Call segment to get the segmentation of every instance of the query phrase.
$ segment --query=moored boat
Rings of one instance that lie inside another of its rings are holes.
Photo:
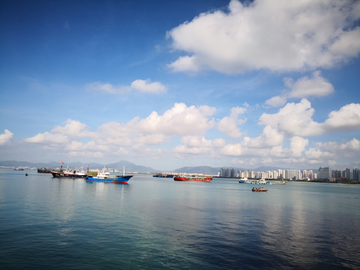
[[[172,178],[175,176],[172,174],[167,174],[160,173],[153,175],[153,177],[168,178]]]
[[[267,189],[262,188],[264,187],[258,188],[253,187],[252,190],[252,192],[266,192],[269,190]]]
[[[175,176],[174,179],[176,181],[196,181],[207,182],[211,182],[212,178],[213,177],[204,176],[206,177],[196,176],[183,176],[179,175],[181,176]]]
[[[132,175],[125,175],[125,169],[123,170],[123,174],[121,175],[110,175],[110,173],[108,172],[106,172],[105,168],[95,176],[88,176],[86,177],[86,181],[91,182],[95,182],[114,183],[128,183],[128,181],[134,176]]]
[[[273,181],[272,184],[275,185],[286,185],[286,182],[284,181]]]
[[[62,169],[59,171],[51,171],[51,175],[52,173],[53,177],[55,177],[59,178],[59,177],[76,178],[86,178],[87,174],[86,172],[78,170],[67,170],[69,169],[63,170]]]

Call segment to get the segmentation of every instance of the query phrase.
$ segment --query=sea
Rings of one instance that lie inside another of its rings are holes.
[[[239,183],[236,179],[215,178],[211,183],[201,182],[177,182],[170,178],[156,178],[151,175],[135,175],[127,184],[89,183],[82,179],[53,178],[51,174],[42,174],[35,171],[16,171],[8,169],[0,169],[0,269],[360,269],[360,185],[351,185],[293,182],[282,185],[265,185],[269,192],[259,193],[252,192],[252,185]]]

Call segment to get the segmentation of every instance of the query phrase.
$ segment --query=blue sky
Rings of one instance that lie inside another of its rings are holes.
[[[98,162],[104,164],[124,160],[162,170],[171,170],[185,166],[229,166],[247,168],[262,166],[273,166],[287,168],[315,168],[325,166],[342,169],[360,167],[360,25],[360,1],[279,1],[261,0],[252,2],[228,1],[160,1],[1,1],[0,5],[0,95],[0,160],[13,160],[35,162]]]

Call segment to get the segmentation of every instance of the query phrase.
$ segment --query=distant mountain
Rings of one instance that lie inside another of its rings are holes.
[[[89,164],[90,169],[100,169],[104,167],[118,170],[122,171],[124,165],[127,172],[152,173],[157,173],[161,171],[148,167],[139,165],[123,160],[115,163],[105,164],[107,165],[96,163],[82,163],[80,162],[66,163],[62,166],[65,168],[68,166],[70,168],[78,168],[83,167],[85,170]],[[199,166],[192,167],[184,167],[171,171],[177,173],[202,173],[206,174],[215,175],[219,173],[221,168],[228,168],[237,170],[249,170],[247,169],[232,167],[221,167]],[[61,166],[61,162],[38,163],[34,163],[23,161],[16,161],[13,160],[9,161],[0,161],[0,166],[5,166],[24,167],[26,166],[39,168],[41,167],[54,168],[58,168]],[[274,167],[266,166],[262,166],[251,170],[256,171],[271,171],[281,169],[287,169],[285,168]],[[314,173],[318,173],[318,169],[312,169]]]
[[[150,167],[136,165],[136,164],[126,161],[123,160],[115,163],[107,164],[106,167],[116,169],[120,171],[124,170],[123,169],[123,166],[125,166],[126,171],[131,172],[150,173],[154,173],[161,172]]]
[[[198,166],[196,167],[183,167],[179,169],[174,170],[173,172],[176,173],[200,173],[212,175],[216,175],[220,172],[220,168],[216,168],[208,166]]]
[[[154,173],[161,172],[149,167],[134,165],[136,164],[126,161],[120,161],[116,163],[106,164],[107,165],[96,163],[87,163],[75,162],[62,164],[65,169],[66,167],[73,168],[79,168],[83,167],[85,170],[89,164],[90,169],[101,169],[105,166],[107,168],[118,169],[116,170],[122,171],[124,165],[126,167],[126,171],[130,172],[134,172],[147,173],[147,172]],[[60,168],[61,162],[38,163],[34,163],[23,161],[16,161],[12,160],[10,161],[0,161],[0,166],[15,167],[24,167],[26,166],[39,168],[43,167],[50,168]]]
[[[39,168],[40,167],[50,167],[48,168],[60,167],[60,163],[56,162],[44,163],[34,163],[23,161],[17,161],[11,160],[9,161],[0,161],[0,166],[12,166],[17,167],[21,166],[24,167],[26,166]]]
[[[58,168],[62,165],[61,162],[54,162],[54,161],[47,163],[34,163],[23,161],[16,161],[10,160],[12,161],[0,161],[0,166],[5,166],[24,167],[26,166],[39,168],[41,167],[54,168]],[[99,168],[103,167],[103,165],[96,163],[87,163],[76,162],[72,163],[64,163],[63,165],[64,169],[66,167],[75,168],[79,168],[83,166],[84,170],[88,165],[93,168]]]

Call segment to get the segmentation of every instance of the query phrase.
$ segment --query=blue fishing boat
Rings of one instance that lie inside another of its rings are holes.
[[[128,181],[134,176],[132,175],[125,175],[125,169],[123,170],[123,174],[121,175],[110,175],[110,173],[105,171],[105,168],[95,176],[88,176],[86,177],[86,181],[91,182],[96,182],[115,183],[128,183]]]

